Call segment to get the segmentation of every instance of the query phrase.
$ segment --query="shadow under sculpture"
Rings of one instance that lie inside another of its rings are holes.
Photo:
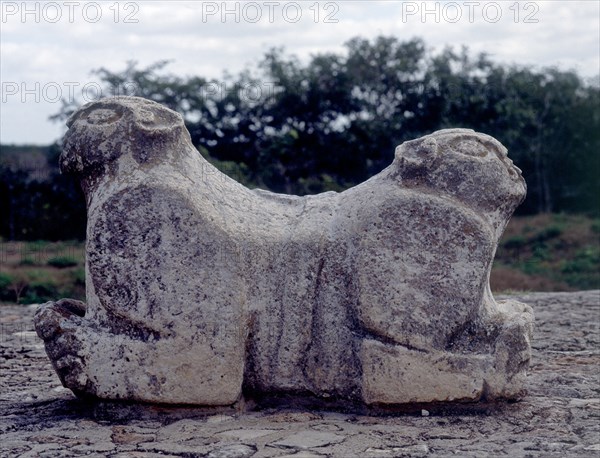
[[[248,189],[215,169],[195,150],[180,115],[156,103],[136,97],[117,97],[86,104],[70,118],[60,163],[61,171],[78,175],[87,199],[86,303],[68,299],[42,304],[35,316],[35,327],[63,384],[78,395],[173,404],[231,405],[245,393],[306,395],[375,405],[422,402],[520,398],[529,362],[533,316],[530,307],[515,301],[495,301],[489,287],[489,275],[497,244],[509,218],[526,193],[526,183],[501,144],[492,137],[466,129],[445,129],[398,146],[392,164],[374,177],[346,191],[299,197]]]

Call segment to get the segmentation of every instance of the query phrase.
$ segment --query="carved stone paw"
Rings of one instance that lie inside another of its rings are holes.
[[[495,348],[495,358],[493,375],[488,382],[488,396],[495,398],[520,398],[525,394],[524,385],[526,374],[531,358],[531,341],[533,329],[533,312],[530,306],[511,300],[506,301],[499,301],[499,307],[502,314],[506,317],[496,341]]]
[[[56,302],[48,302],[40,306],[35,315],[35,328],[38,336],[44,340],[47,353],[63,385],[79,396],[91,391],[91,383],[87,375],[86,366],[84,357],[85,351],[84,345],[80,338],[81,332],[84,327],[83,318],[85,314],[86,307],[83,302],[71,299],[63,299]]]

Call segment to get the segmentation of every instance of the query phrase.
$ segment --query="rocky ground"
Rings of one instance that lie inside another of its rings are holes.
[[[213,410],[85,401],[79,400],[61,386],[33,329],[33,307],[0,306],[0,457],[7,457],[166,457],[254,458],[265,457],[328,457],[511,456],[600,456],[600,290],[574,293],[540,293],[517,297],[535,308],[536,324],[533,345],[533,361],[528,382],[528,395],[518,403],[413,406],[402,412],[380,414],[317,409],[310,406],[291,408],[283,404],[258,407],[251,403],[232,409]]]

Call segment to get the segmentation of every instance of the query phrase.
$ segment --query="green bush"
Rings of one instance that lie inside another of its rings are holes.
[[[12,282],[12,278],[9,274],[1,272],[0,273],[0,289],[3,289],[7,287]]]
[[[36,241],[29,242],[26,244],[26,248],[28,252],[36,252],[43,251],[47,250],[47,249],[50,244],[51,243],[45,240],[38,240]]]
[[[20,266],[31,266],[36,265],[36,264],[35,260],[29,257],[25,257],[21,259],[19,263]]]
[[[85,286],[85,269],[80,267],[80,268],[76,269],[71,273],[71,277],[74,284],[77,285],[81,286]]]
[[[562,227],[558,225],[552,225],[545,228],[538,233],[535,238],[535,241],[539,242],[543,242],[561,235],[563,231]]]
[[[29,284],[29,278],[22,272],[16,271],[12,275],[8,275],[2,283],[6,283],[6,288],[3,289],[1,294],[3,300],[20,303],[21,299]],[[5,281],[9,280],[7,284]]]
[[[547,269],[542,264],[539,259],[531,258],[523,262],[520,266],[520,270],[521,270],[528,275],[542,275],[546,273]]]
[[[509,238],[502,242],[502,247],[506,249],[519,249],[523,247],[527,244],[527,240],[524,236],[518,235]]]
[[[551,253],[547,246],[544,244],[538,244],[540,245],[536,245],[533,249],[533,259],[541,261],[550,260],[551,258]]]
[[[600,284],[600,248],[597,246],[589,246],[577,252],[574,259],[566,260],[561,263],[561,272],[564,277],[566,282],[571,286],[582,289],[596,289]]]
[[[78,262],[74,258],[67,256],[58,256],[56,257],[50,258],[47,262],[48,265],[58,268],[66,268],[70,267],[77,266]]]
[[[58,299],[60,295],[56,284],[52,280],[47,282],[35,282],[28,285],[22,298],[21,302],[25,304],[40,303]]]
[[[57,299],[59,296],[58,285],[55,279],[51,277],[49,273],[41,268],[36,270],[30,270],[27,274],[28,283],[22,293],[20,302],[25,304],[36,303],[40,303]]]
[[[564,273],[579,273],[597,270],[600,266],[600,249],[597,247],[587,247],[577,252],[575,258],[571,260],[564,261],[561,270]]]
[[[14,300],[14,293],[10,290],[10,286],[13,280],[12,276],[6,273],[0,272],[0,300]]]
[[[569,217],[566,213],[560,212],[562,213],[554,213],[552,216],[552,220],[557,223],[560,224],[564,224],[568,222],[569,222]]]

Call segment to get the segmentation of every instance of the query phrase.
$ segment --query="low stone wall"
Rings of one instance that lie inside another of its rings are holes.
[[[516,298],[533,306],[536,317],[531,368],[527,383],[528,395],[518,403],[416,406],[390,415],[328,411],[309,407],[301,409],[284,405],[258,408],[249,404],[232,409],[167,408],[158,406],[79,400],[61,386],[33,329],[33,307],[0,306],[0,457],[68,457],[72,456],[149,457],[319,457],[484,456],[600,456],[600,290],[574,293],[535,293]]]

